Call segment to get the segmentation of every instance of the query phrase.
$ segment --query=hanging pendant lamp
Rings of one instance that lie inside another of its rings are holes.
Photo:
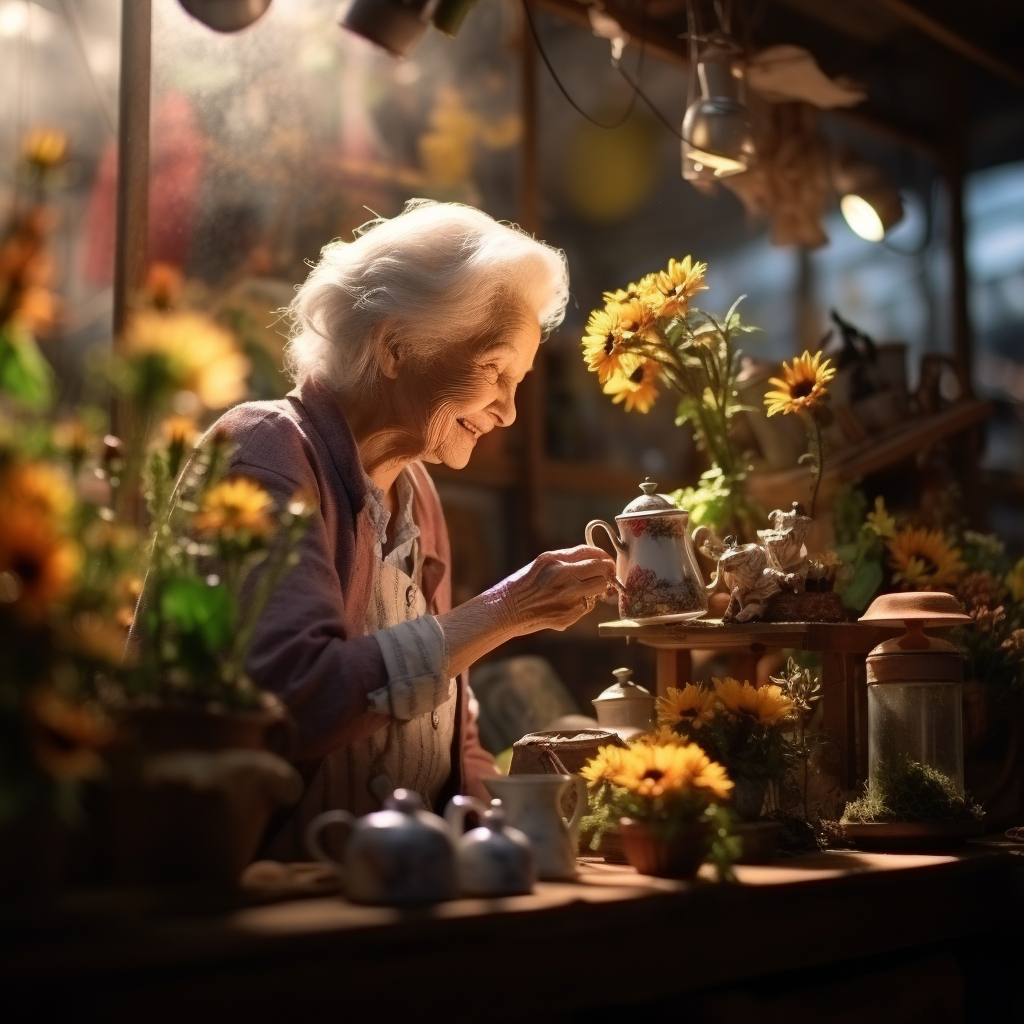
[[[687,108],[682,125],[682,173],[686,180],[713,180],[744,172],[752,163],[756,154],[753,119],[744,101],[744,85],[743,70],[732,48],[712,44],[700,56],[696,66],[701,95]]]
[[[271,0],[180,0],[182,7],[192,16],[214,30],[225,33],[237,31],[247,27],[260,18],[270,6]]]

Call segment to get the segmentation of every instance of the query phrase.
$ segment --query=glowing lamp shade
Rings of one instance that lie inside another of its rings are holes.
[[[902,219],[903,213],[902,203],[895,189],[882,182],[874,186],[860,189],[843,195],[840,200],[840,209],[849,227],[860,237],[873,242],[881,241],[887,231]]]
[[[686,180],[719,179],[748,170],[756,155],[753,120],[749,110],[742,101],[742,71],[728,51],[710,50],[703,55],[696,68],[702,95],[687,107],[682,126],[682,174]]]

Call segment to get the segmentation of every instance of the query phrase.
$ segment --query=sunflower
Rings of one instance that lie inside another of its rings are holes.
[[[50,520],[63,518],[71,511],[74,499],[70,486],[61,474],[46,464],[37,462],[20,462],[13,465],[0,479],[0,503],[8,507],[26,511]]]
[[[152,304],[156,309],[165,310],[172,308],[180,297],[184,287],[184,277],[180,269],[173,264],[159,261],[149,265],[143,289]]]
[[[693,263],[689,255],[683,261],[670,260],[667,269],[653,275],[652,297],[657,306],[659,317],[668,318],[682,315],[688,310],[690,301],[698,291],[708,289],[703,283],[707,265],[703,263]]]
[[[763,725],[773,725],[790,717],[796,709],[792,700],[784,694],[780,686],[773,684],[754,686],[747,681],[742,682],[730,676],[723,679],[713,678],[714,691],[718,700],[727,713],[735,718],[746,718]]]
[[[256,482],[244,477],[236,477],[218,483],[205,495],[201,510],[195,515],[194,524],[197,535],[231,541],[270,537],[275,531],[276,525],[271,515],[273,501],[269,494]]]
[[[895,570],[893,577],[894,582],[910,590],[932,590],[948,588],[956,583],[966,569],[958,549],[950,545],[942,533],[934,529],[907,527],[896,532],[887,542],[890,566]]]
[[[584,355],[589,371],[597,373],[599,382],[603,385],[621,368],[621,358],[624,352],[624,335],[627,329],[620,314],[620,305],[610,305],[607,309],[595,310],[590,315],[583,340]]]
[[[771,416],[778,412],[785,414],[800,412],[811,408],[827,394],[827,384],[835,375],[836,371],[827,359],[822,362],[820,351],[812,355],[807,351],[795,358],[791,367],[783,361],[782,368],[783,378],[770,378],[770,382],[780,390],[766,392],[764,401],[768,407],[767,416]]]
[[[727,798],[733,787],[724,768],[711,760],[699,745],[671,743],[667,745],[635,744],[626,751],[619,768],[609,780],[638,796],[649,799],[703,796],[711,800]]]
[[[650,359],[633,354],[628,354],[622,358],[620,371],[610,377],[603,387],[604,393],[612,396],[613,403],[625,403],[626,412],[630,412],[635,409],[644,414],[650,410],[659,395],[658,384],[660,376],[660,369],[657,363]]]
[[[185,416],[175,415],[166,418],[160,425],[160,435],[169,444],[175,444],[184,447],[191,447],[201,434],[193,418]]]
[[[634,744],[661,746],[674,744],[678,745],[687,743],[689,741],[668,725],[660,725],[653,730],[639,735],[629,741]]]
[[[108,720],[91,707],[69,701],[47,686],[31,691],[27,699],[30,741],[35,758],[40,767],[55,779],[69,780],[94,777],[102,773],[102,762],[96,752],[114,739],[114,728]]]
[[[217,409],[240,401],[245,395],[245,383],[250,367],[248,359],[238,351],[234,336],[206,316],[191,312],[164,312],[140,309],[132,318],[126,336],[126,348],[129,361],[152,376],[157,383],[153,390],[168,389],[190,391],[208,408]]]
[[[68,596],[75,582],[80,564],[80,550],[73,541],[58,535],[49,522],[30,507],[0,507],[0,603],[10,605],[21,620],[32,622],[41,620],[51,605]]]
[[[52,427],[51,440],[56,450],[67,457],[72,464],[78,466],[96,446],[98,439],[96,434],[82,419],[71,417],[58,422]]]
[[[625,759],[629,752],[625,747],[607,745],[599,748],[597,754],[586,763],[579,773],[592,785],[611,781],[617,774],[623,770]]]
[[[896,531],[896,522],[886,509],[883,496],[876,496],[873,512],[869,512],[866,517],[868,527],[876,533],[879,537],[886,538],[892,537]]]
[[[713,692],[688,682],[682,689],[670,687],[664,695],[657,698],[656,707],[659,723],[671,726],[682,723],[696,729],[713,719],[715,710],[715,696]]]
[[[634,299],[618,304],[614,307],[627,333],[627,337],[640,342],[659,340],[655,328],[657,317],[656,311],[646,299]]]
[[[643,298],[649,292],[649,282],[653,275],[648,275],[638,283],[630,283],[626,289],[617,289],[613,291],[603,293],[603,297],[607,305],[618,304]]]
[[[33,166],[41,170],[46,170],[56,167],[66,159],[68,148],[68,140],[66,134],[58,129],[40,126],[29,131],[22,142],[22,153],[25,160]]]

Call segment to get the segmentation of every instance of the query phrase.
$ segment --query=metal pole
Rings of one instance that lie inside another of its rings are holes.
[[[969,310],[968,279],[965,248],[966,236],[963,198],[965,151],[967,143],[964,110],[964,70],[961,62],[955,59],[941,76],[944,89],[946,132],[943,172],[948,198],[949,232],[948,245],[951,267],[951,293],[953,337],[953,354],[957,364],[960,380],[967,390],[969,396],[973,393],[972,378],[972,340]]]
[[[526,511],[527,541],[532,555],[544,547],[547,532],[544,511],[545,413],[545,354],[542,347],[521,392],[524,432],[523,476]],[[534,49],[532,38],[526,28],[524,14],[520,34],[520,56],[521,98],[524,127],[521,156],[521,226],[533,235],[540,232],[539,171],[539,133]]]
[[[113,289],[113,334],[115,352],[121,349],[130,301],[143,284],[147,261],[150,105],[152,0],[122,0],[117,169],[114,282]]]

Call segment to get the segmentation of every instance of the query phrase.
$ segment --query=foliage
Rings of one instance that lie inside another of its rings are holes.
[[[776,782],[787,772],[794,756],[794,748],[789,733],[797,718],[798,707],[781,686],[774,683],[759,687],[727,677],[712,680],[712,689],[691,682],[681,689],[671,688],[657,702],[659,722],[690,742],[698,744],[714,759],[725,766],[733,778],[742,777],[757,781]]]
[[[980,819],[984,813],[980,806],[960,796],[952,780],[933,766],[905,757],[900,757],[890,761],[880,761],[876,766],[864,796],[847,804],[841,823],[922,822]]]
[[[965,653],[964,678],[989,683],[1007,693],[1024,685],[1024,558],[1013,564],[998,536],[969,530],[955,512],[958,503],[951,494],[926,516],[892,515],[879,495],[869,509],[867,495],[853,487],[842,494],[835,505],[836,550],[845,564],[836,584],[845,605],[861,612],[878,592],[902,589],[947,590],[959,599],[975,624],[956,631],[952,637]]]
[[[170,488],[177,476],[175,445],[154,448],[149,458],[147,495],[153,524],[145,596],[139,611],[139,660],[127,677],[127,691],[177,702],[247,707],[259,707],[262,697],[245,675],[244,664],[258,618],[275,588],[297,560],[296,548],[312,506],[304,496],[296,494],[284,509],[274,510],[270,497],[258,485],[242,478],[221,479],[230,445],[216,434],[198,444],[179,481],[180,496],[171,496]]]
[[[181,274],[160,269],[132,312],[120,355],[106,363],[102,395],[72,411],[55,409],[53,376],[39,346],[60,313],[51,289],[56,269],[46,241],[55,219],[48,198],[68,149],[65,137],[48,130],[31,132],[24,145],[24,191],[0,234],[0,824],[47,806],[71,816],[80,783],[104,773],[103,750],[115,736],[110,709],[127,695],[252,707],[259,699],[241,670],[255,620],[273,587],[290,565],[307,509],[301,497],[278,510],[255,484],[249,484],[250,506],[205,508],[216,487],[239,485],[221,481],[229,446],[217,437],[192,448],[199,431],[193,420],[243,396],[248,365],[230,335],[201,315],[174,309]],[[125,643],[143,587],[142,576],[150,554],[154,564],[137,626],[157,641],[141,646],[138,659],[125,658]],[[147,544],[139,524],[137,489],[144,467],[152,526]],[[191,500],[166,513],[175,479],[187,464]],[[116,403],[124,440],[112,435],[109,411]],[[190,414],[159,422],[171,410]],[[255,501],[261,513],[245,519]]]
[[[695,490],[676,493],[675,498],[692,511],[694,521],[722,529],[738,524],[752,530],[764,517],[745,497],[746,463],[731,441],[732,418],[743,409],[735,386],[742,352],[737,347],[738,338],[757,329],[742,323],[738,310],[741,296],[721,319],[691,305],[692,297],[706,287],[703,283],[706,264],[694,263],[688,255],[683,261],[671,260],[665,270],[648,274],[638,282],[604,296],[604,306],[591,312],[583,342],[584,356],[590,370],[596,373],[605,393],[630,411],[648,412],[665,387],[674,392],[677,399],[676,424],[690,424],[699,447],[712,465]]]

